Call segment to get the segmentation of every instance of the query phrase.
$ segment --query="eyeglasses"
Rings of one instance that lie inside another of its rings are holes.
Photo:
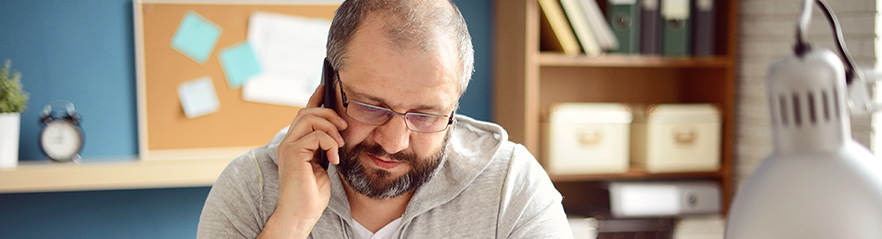
[[[354,100],[348,100],[343,88],[341,79],[338,72],[335,69],[335,75],[337,76],[343,103],[346,115],[358,121],[366,124],[379,126],[384,124],[395,115],[400,115],[404,116],[405,122],[409,130],[417,132],[428,133],[440,132],[446,130],[454,121],[455,110],[449,115],[432,114],[411,112],[402,113],[396,112],[389,108],[374,105]]]

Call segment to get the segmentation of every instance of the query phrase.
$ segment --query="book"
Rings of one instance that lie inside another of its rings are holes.
[[[597,56],[603,53],[601,48],[588,23],[587,16],[585,16],[581,7],[578,2],[580,0],[560,0],[560,3],[572,27],[574,32],[587,56]]]
[[[544,12],[540,11],[541,16],[540,19],[540,51],[562,52],[567,55],[576,55],[580,54],[580,48],[576,46],[576,49],[566,49],[562,46],[561,42],[555,34]]]
[[[579,44],[570,25],[565,16],[560,4],[557,0],[538,0],[542,13],[550,27],[554,37],[542,37],[549,39],[556,39],[557,44],[551,43],[552,46],[559,45],[566,55],[578,55],[580,51]]]
[[[619,48],[619,43],[610,26],[602,12],[596,0],[579,0],[578,2],[582,9],[584,14],[587,18],[589,26],[596,37],[601,48],[608,51],[611,50],[615,50]]]

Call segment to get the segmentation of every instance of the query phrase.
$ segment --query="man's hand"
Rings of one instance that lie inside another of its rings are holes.
[[[317,155],[318,150],[326,150],[328,161],[336,166],[340,162],[338,149],[344,145],[344,141],[339,131],[347,128],[347,124],[334,110],[320,107],[323,97],[323,86],[319,86],[310,98],[306,107],[300,110],[290,126],[286,135],[278,147],[277,154],[280,183],[278,204],[275,211],[268,221],[259,238],[306,238],[328,204],[330,196],[330,181],[328,173],[319,165]]]

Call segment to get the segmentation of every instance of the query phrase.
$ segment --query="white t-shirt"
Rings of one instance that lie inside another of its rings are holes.
[[[399,217],[382,228],[375,233],[372,232],[363,226],[355,220],[352,221],[355,223],[355,228],[361,236],[361,238],[370,239],[386,239],[391,238],[391,236],[395,231],[401,223],[402,219],[403,218]]]

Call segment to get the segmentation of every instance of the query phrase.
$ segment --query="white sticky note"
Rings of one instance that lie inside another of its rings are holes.
[[[201,78],[184,82],[178,86],[178,94],[181,105],[187,118],[194,118],[218,111],[220,105],[214,85],[211,77],[206,76]]]

